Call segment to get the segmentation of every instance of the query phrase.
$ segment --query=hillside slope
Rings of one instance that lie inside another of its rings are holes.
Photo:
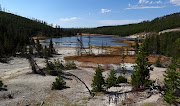
[[[11,55],[16,51],[17,45],[20,47],[24,47],[23,46],[28,44],[29,42],[29,38],[33,36],[39,35],[50,36],[61,36],[63,33],[62,29],[58,26],[55,28],[54,28],[46,23],[47,22],[37,20],[33,20],[23,17],[1,11],[0,12],[0,58],[4,56]]]
[[[140,23],[124,25],[112,26],[105,26],[94,28],[88,28],[76,29],[79,30],[80,32],[93,33],[100,34],[111,35],[115,35],[126,36],[131,35],[136,33],[145,32],[157,32],[168,29],[180,27],[180,13],[176,13],[168,15],[161,17],[155,18],[154,20],[150,21],[144,21]],[[73,30],[75,30],[74,28]]]

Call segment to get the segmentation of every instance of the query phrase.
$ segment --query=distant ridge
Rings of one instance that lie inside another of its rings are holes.
[[[176,13],[175,13],[168,15],[156,18],[154,20],[150,21],[144,21],[139,23],[123,25],[111,26],[105,26],[94,28],[80,28],[78,29],[80,32],[87,33],[106,34],[104,35],[113,35],[126,36],[131,35],[136,33],[145,32],[158,32],[163,30],[175,28],[180,27],[180,12]]]

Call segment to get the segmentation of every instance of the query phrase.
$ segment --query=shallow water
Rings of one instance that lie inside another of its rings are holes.
[[[116,40],[119,39],[130,39],[132,38],[127,38],[115,36],[91,36],[90,39],[91,42],[91,46],[115,46],[120,45],[124,45],[127,43],[123,43],[119,41]],[[80,39],[80,36],[71,36],[73,37],[69,37],[53,38],[52,40],[56,46],[61,46],[76,47],[77,45],[77,39]],[[90,36],[82,36],[83,44],[84,47],[88,47],[89,37]],[[51,40],[49,39],[44,40],[47,42],[48,42]]]

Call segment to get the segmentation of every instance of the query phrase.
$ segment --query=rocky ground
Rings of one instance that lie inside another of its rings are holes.
[[[52,82],[54,82],[56,77],[47,75],[48,76],[43,76],[34,74],[33,75],[27,59],[21,58],[16,57],[11,59],[8,64],[0,63],[0,77],[2,81],[3,79],[4,84],[8,86],[8,91],[0,91],[0,106],[23,106],[27,105],[34,106],[38,106],[42,103],[46,106],[67,106],[80,105],[97,106],[101,106],[116,105],[112,103],[109,104],[108,97],[109,99],[108,95],[100,94],[99,95],[94,97],[95,98],[91,98],[86,88],[78,81],[74,79],[72,80],[65,80],[69,88],[61,90],[51,90],[51,86]],[[68,72],[70,72],[82,79],[87,85],[91,90],[91,85],[95,70],[92,68],[87,68],[79,67],[78,69],[72,70],[68,70]],[[55,59],[59,59],[64,61],[64,57],[67,56],[71,56],[76,54],[76,52],[75,48],[63,47],[59,48],[57,48],[58,53],[62,55],[57,55],[52,58],[51,59],[51,60]],[[158,78],[161,83],[163,80],[163,74],[166,69],[164,68],[156,68],[155,66],[154,71],[151,72],[151,79],[155,79]],[[39,58],[35,58],[35,59],[37,63],[40,67],[44,67],[45,66],[44,59]],[[116,88],[112,88],[109,90],[115,91],[119,90],[124,91],[130,90],[132,88],[126,87],[121,87],[117,88],[116,86]],[[159,96],[155,95],[157,96],[147,99],[145,102],[155,102],[158,100]],[[110,70],[107,70],[103,72],[103,76],[108,76],[107,75]],[[13,99],[9,99],[6,94],[11,94],[13,97]],[[82,65],[84,63],[80,62],[74,62],[78,65]],[[87,63],[94,65],[95,68],[98,64]],[[110,67],[115,67],[116,65],[111,64]],[[144,103],[144,102],[141,102],[136,105],[140,105]],[[94,49],[95,53],[96,52],[98,51]],[[120,100],[119,103],[121,102]]]

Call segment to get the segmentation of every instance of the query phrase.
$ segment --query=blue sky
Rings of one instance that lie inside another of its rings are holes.
[[[120,25],[140,22],[144,20],[151,20],[157,17],[163,16],[169,14],[175,13],[176,12],[180,12],[180,0],[0,0],[1,7],[7,9],[7,11],[26,17],[31,18],[36,18],[40,20],[43,20],[49,23],[49,24],[53,23],[53,25],[59,25],[64,28],[77,27],[93,27],[111,25]]]

